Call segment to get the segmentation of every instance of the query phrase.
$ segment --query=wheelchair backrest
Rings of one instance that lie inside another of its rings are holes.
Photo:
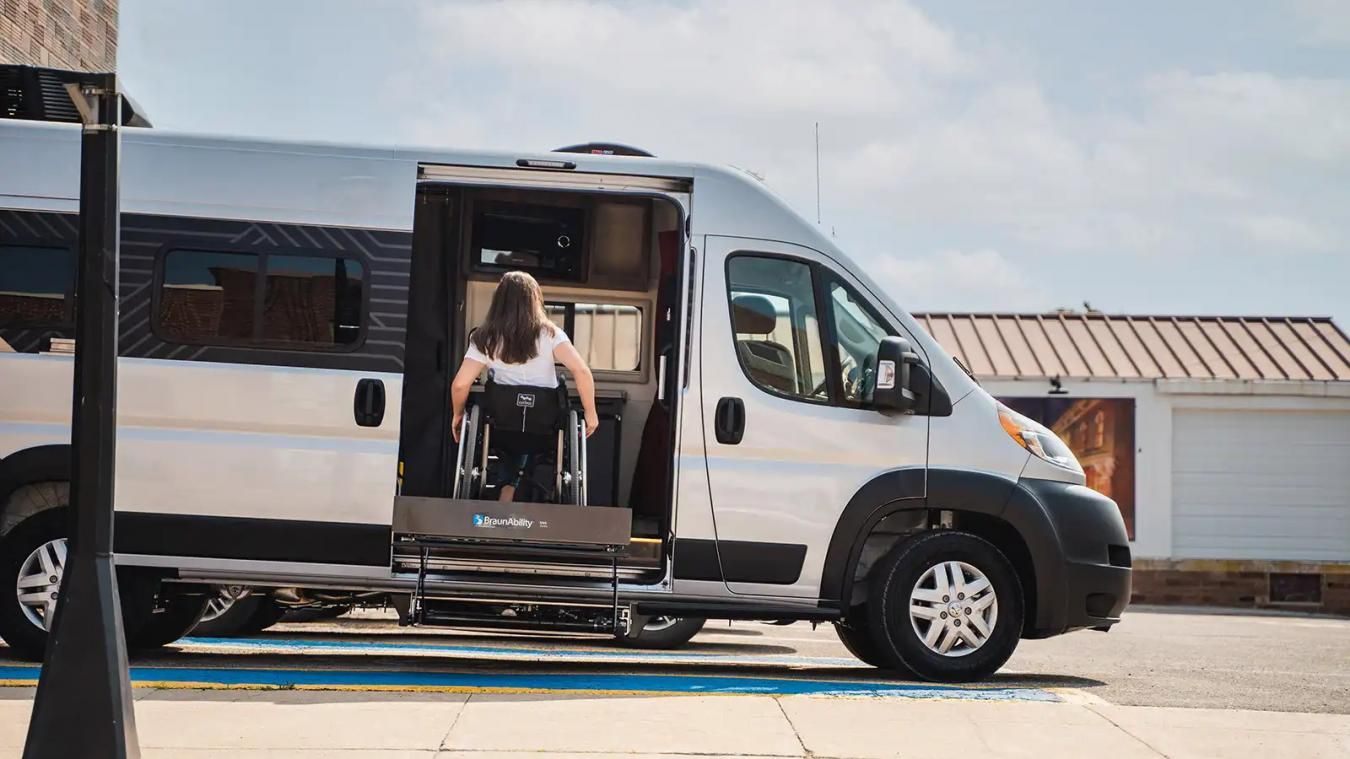
[[[567,407],[566,386],[560,383],[557,387],[503,385],[490,381],[485,385],[484,400],[487,419],[496,429],[538,434],[547,434],[556,431],[560,425],[560,420]]]

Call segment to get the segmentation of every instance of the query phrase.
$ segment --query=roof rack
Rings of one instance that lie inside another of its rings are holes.
[[[598,155],[610,155],[640,157],[656,157],[652,153],[640,148],[617,143],[597,142],[590,142],[558,148],[551,152],[566,153],[576,153]]]

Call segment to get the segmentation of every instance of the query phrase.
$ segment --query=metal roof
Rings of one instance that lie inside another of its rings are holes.
[[[1038,314],[988,313],[923,313],[914,316],[945,349],[966,363],[981,378],[1205,379],[1350,381],[1350,339],[1327,317],[1110,315],[1093,311]]]

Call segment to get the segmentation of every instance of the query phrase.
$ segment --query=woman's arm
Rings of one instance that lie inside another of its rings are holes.
[[[570,341],[559,344],[554,350],[554,358],[568,369],[573,378],[584,409],[586,432],[587,437],[593,434],[598,427],[599,422],[595,404],[595,388],[593,376],[590,369]]]
[[[485,364],[476,360],[465,357],[462,362],[460,367],[451,383],[451,395],[453,415],[452,422],[452,434],[455,441],[459,442],[461,424],[468,397],[473,384],[484,368]]]

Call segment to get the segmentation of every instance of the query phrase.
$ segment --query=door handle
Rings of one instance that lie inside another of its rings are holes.
[[[719,400],[715,412],[715,433],[716,439],[720,444],[735,445],[740,443],[743,437],[745,425],[745,413],[743,401],[739,398],[731,397],[724,397]]]
[[[358,381],[354,398],[354,417],[357,425],[365,427],[377,427],[381,425],[385,410],[385,388],[382,380],[378,379],[365,378]]]

